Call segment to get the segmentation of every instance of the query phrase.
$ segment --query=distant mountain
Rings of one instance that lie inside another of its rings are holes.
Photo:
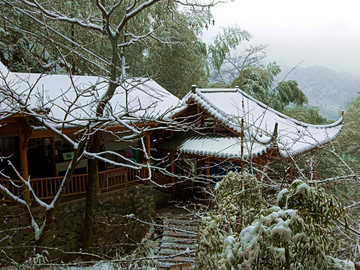
[[[299,83],[299,88],[305,93],[309,100],[309,105],[319,107],[321,115],[324,116],[330,120],[338,119],[340,111],[347,109],[350,102],[359,95],[360,87],[360,79],[348,73],[337,72],[327,68],[319,66],[312,66],[314,67],[300,68],[298,67],[289,74],[286,78],[286,80],[295,80]],[[282,67],[283,70],[277,78],[278,80],[282,80],[291,69],[290,67]]]

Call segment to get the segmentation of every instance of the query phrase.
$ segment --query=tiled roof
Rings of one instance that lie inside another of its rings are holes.
[[[80,125],[87,122],[81,120],[85,120],[94,117],[97,103],[107,89],[108,83],[106,78],[95,76],[74,76],[71,78],[66,74],[61,75],[9,72],[4,65],[0,62],[0,87],[4,87],[5,81],[16,93],[20,97],[24,100],[29,95],[28,105],[35,110],[45,110],[50,112],[50,115],[60,122],[65,120],[70,125]],[[106,107],[107,117],[112,118],[120,117],[123,121],[126,117],[132,121],[151,120],[169,118],[184,107],[180,100],[151,79],[139,78],[131,78],[122,83],[116,90],[114,95],[110,102]],[[16,111],[17,106],[6,98],[0,105],[0,112],[7,112]],[[67,113],[66,108],[71,108],[71,112]]]
[[[241,119],[244,119],[244,126],[245,140],[251,142],[256,142],[268,149],[270,143],[277,145],[281,157],[287,157],[295,155],[319,146],[332,140],[338,135],[342,128],[342,117],[333,124],[325,125],[314,125],[303,123],[285,115],[267,106],[239,89],[196,89],[195,92],[191,92],[184,97],[183,101],[189,103],[192,99],[207,112],[223,124],[232,130],[236,133],[241,133]],[[252,155],[259,156],[265,150],[260,147],[255,147]],[[226,140],[219,140],[224,142],[224,149],[227,147]],[[273,139],[274,132],[278,135]],[[207,147],[212,148],[211,143]],[[275,132],[275,126],[277,126],[277,130]]]
[[[160,146],[161,149],[175,151],[185,154],[190,154],[204,156],[209,156],[221,158],[226,158],[241,159],[241,141],[240,137],[232,137],[208,136],[191,133],[182,133],[184,134],[179,134],[170,139]],[[267,147],[271,147],[271,145],[264,145],[254,141],[244,141],[244,149],[243,158],[244,160],[251,159],[257,156],[260,156],[268,151]]]

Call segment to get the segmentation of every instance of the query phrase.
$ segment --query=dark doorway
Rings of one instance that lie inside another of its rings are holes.
[[[17,136],[9,136],[7,137],[0,137],[0,169],[4,174],[13,178],[17,178],[15,173],[8,164],[8,160],[12,161],[11,162],[20,173],[21,167],[20,169],[19,147],[19,141]],[[0,178],[2,177],[0,174]]]
[[[43,138],[39,139],[30,139],[28,146],[28,162],[29,174],[31,178],[41,178],[46,177],[55,176],[54,171],[54,147],[52,138]]]

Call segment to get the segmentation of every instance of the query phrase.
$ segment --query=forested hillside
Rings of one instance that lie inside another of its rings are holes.
[[[298,67],[289,74],[286,79],[289,80],[297,80],[299,87],[306,95],[309,101],[309,105],[320,107],[320,113],[327,118],[333,120],[339,118],[339,113],[343,110],[347,110],[348,106],[352,100],[358,96],[357,92],[360,92],[360,78],[357,78],[348,73],[340,73],[324,67],[318,66],[304,68]],[[289,67],[282,67],[283,71],[277,78],[281,80],[292,69]]]

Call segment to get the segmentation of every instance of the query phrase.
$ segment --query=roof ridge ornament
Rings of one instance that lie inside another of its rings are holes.
[[[198,85],[194,84],[191,86],[191,92],[195,94],[196,92],[197,86]]]
[[[275,123],[273,134],[272,137],[272,139],[270,140],[275,141],[278,136],[278,122]]]

